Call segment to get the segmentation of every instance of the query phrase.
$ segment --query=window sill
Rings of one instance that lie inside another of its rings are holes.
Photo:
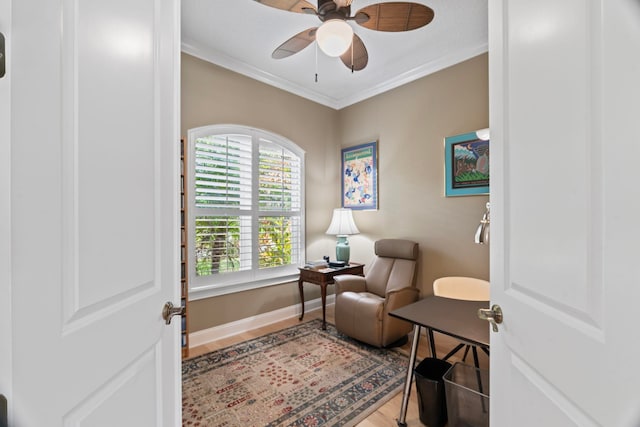
[[[283,276],[275,277],[249,282],[233,284],[216,285],[202,286],[202,287],[189,290],[189,301],[204,299],[229,294],[278,285],[294,282],[298,281],[299,275],[297,274],[289,274]]]

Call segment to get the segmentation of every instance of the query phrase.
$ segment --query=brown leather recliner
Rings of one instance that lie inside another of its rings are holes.
[[[385,347],[406,336],[412,329],[412,324],[389,316],[389,312],[419,300],[419,291],[416,287],[416,277],[418,253],[418,244],[412,241],[397,239],[383,239],[375,242],[375,257],[365,276],[343,275],[334,277],[336,287],[335,310],[335,323],[338,331],[353,338],[377,347]]]

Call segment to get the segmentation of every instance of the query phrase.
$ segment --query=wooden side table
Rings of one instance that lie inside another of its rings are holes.
[[[302,308],[302,312],[299,320],[303,319],[305,311],[303,287],[303,281],[321,286],[321,295],[323,318],[322,329],[326,331],[326,289],[328,284],[334,284],[333,277],[338,275],[349,274],[364,276],[364,264],[350,263],[348,267],[337,268],[311,269],[309,268],[299,267],[300,274],[298,284]]]

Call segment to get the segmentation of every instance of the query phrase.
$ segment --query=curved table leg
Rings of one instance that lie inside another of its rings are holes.
[[[299,318],[300,322],[303,319],[305,311],[305,305],[303,289],[303,281],[300,279],[298,282],[299,291],[301,303],[301,314]]]
[[[321,292],[322,312],[322,330],[326,330],[326,291],[327,285],[328,284],[324,283],[320,285],[321,287]]]

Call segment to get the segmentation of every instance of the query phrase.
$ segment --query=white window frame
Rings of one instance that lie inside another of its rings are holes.
[[[200,138],[218,134],[243,134],[251,137],[253,146],[257,149],[260,139],[265,139],[290,151],[300,157],[301,167],[300,234],[299,238],[300,246],[297,250],[300,254],[299,263],[303,263],[306,258],[305,251],[305,151],[292,141],[280,135],[264,130],[241,125],[225,124],[221,125],[211,125],[190,129],[188,133],[187,170],[185,172],[188,202],[187,229],[187,242],[189,299],[194,300],[238,292],[295,281],[299,277],[298,265],[291,265],[260,270],[255,267],[248,271],[243,271],[207,276],[196,276],[195,227],[195,220],[198,210],[195,205],[195,198],[193,194],[193,188],[195,180],[195,141]],[[260,213],[258,206],[254,205],[247,215],[255,216]],[[258,179],[257,174],[252,174],[252,188],[257,189]],[[254,171],[257,166],[258,151],[254,149]]]

